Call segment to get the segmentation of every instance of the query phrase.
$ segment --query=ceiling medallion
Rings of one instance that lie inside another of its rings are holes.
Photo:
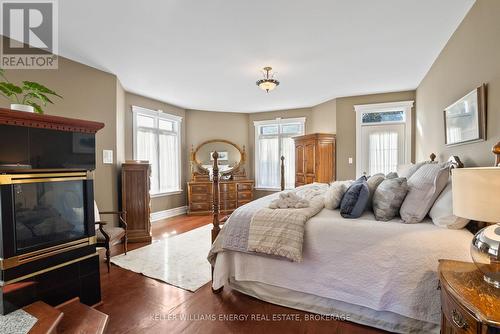
[[[262,79],[257,81],[256,83],[260,88],[264,90],[268,93],[281,83],[278,80],[274,79],[274,74],[270,73],[272,69],[273,68],[268,66],[263,68],[263,74],[264,78]]]

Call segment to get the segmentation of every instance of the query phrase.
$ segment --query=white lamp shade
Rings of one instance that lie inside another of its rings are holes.
[[[478,221],[492,223],[500,222],[500,168],[494,167],[486,167],[482,168],[461,168],[452,170],[453,215]]]

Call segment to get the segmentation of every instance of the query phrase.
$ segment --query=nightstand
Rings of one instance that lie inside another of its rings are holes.
[[[442,316],[441,327],[441,334],[460,334],[464,333],[485,334],[500,334],[500,290],[486,283],[483,279],[482,275],[473,263],[445,260],[439,260],[439,275],[441,291]]]

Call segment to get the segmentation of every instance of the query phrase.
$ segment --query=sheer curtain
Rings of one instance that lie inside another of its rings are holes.
[[[398,163],[398,132],[396,131],[386,130],[388,131],[376,132],[369,134],[369,175],[373,175],[377,173],[382,173],[387,174],[391,172],[396,171]]]
[[[161,172],[159,179],[159,192],[165,192],[178,190],[180,188],[179,181],[179,162],[178,139],[176,135],[160,132],[159,137],[159,168]]]
[[[276,137],[262,137],[258,139],[258,160],[257,162],[258,168],[257,187],[264,188],[280,187],[280,177],[278,172],[280,164],[279,137],[275,136]]]
[[[285,188],[289,189],[295,187],[295,145],[294,140],[290,137],[282,137],[282,154],[285,158]],[[281,176],[280,181],[281,183]]]
[[[158,156],[156,138],[156,134],[153,129],[149,130],[150,129],[139,128],[136,134],[137,136],[136,159],[141,160],[149,161],[151,165],[151,189],[153,193],[158,192],[159,188],[158,167]]]

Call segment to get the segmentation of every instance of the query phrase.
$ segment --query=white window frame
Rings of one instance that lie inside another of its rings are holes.
[[[258,151],[258,140],[263,136],[265,137],[266,135],[260,135],[259,130],[260,126],[267,125],[277,125],[280,132],[281,127],[279,125],[283,124],[292,123],[301,123],[301,133],[293,135],[291,136],[297,136],[305,134],[305,127],[306,117],[299,117],[297,118],[278,118],[271,120],[254,121],[254,129],[255,133],[254,144],[254,165],[255,177],[256,185],[258,185],[259,173],[259,167],[258,160],[259,162]],[[256,187],[255,190],[273,191],[277,191],[281,190],[280,187]],[[290,137],[290,135],[283,135],[279,132],[277,136],[278,136],[279,140],[279,150],[281,153],[281,137]],[[284,164],[288,163],[285,159]],[[272,137],[277,135],[268,135]]]
[[[385,103],[354,105],[354,110],[356,113],[356,174],[359,178],[363,173],[364,157],[362,157],[362,146],[361,133],[362,127],[366,126],[400,124],[404,124],[405,126],[404,133],[405,131],[405,163],[410,163],[412,154],[412,133],[413,129],[412,124],[412,109],[415,102],[411,100],[409,101],[402,101]],[[394,112],[397,111],[404,111],[404,121],[398,121],[378,122],[363,124],[362,121],[362,114],[367,113]]]
[[[182,170],[181,133],[182,117],[175,115],[166,113],[161,110],[153,110],[137,106],[132,106],[133,118],[133,156],[134,160],[138,160],[137,150],[137,133],[138,129],[137,120],[137,115],[142,115],[152,117],[154,118],[155,125],[154,130],[156,136],[158,136],[160,132],[173,134],[177,137],[179,169],[178,173],[179,177],[178,183],[179,187],[178,189],[166,192],[151,193],[151,198],[158,197],[179,194],[183,193],[182,184]],[[177,131],[159,130],[159,120],[168,120],[177,123]],[[159,157],[157,157],[158,168],[158,176],[161,177],[159,166]],[[159,155],[159,146],[157,148],[157,152]],[[155,142],[159,145],[159,139]]]

